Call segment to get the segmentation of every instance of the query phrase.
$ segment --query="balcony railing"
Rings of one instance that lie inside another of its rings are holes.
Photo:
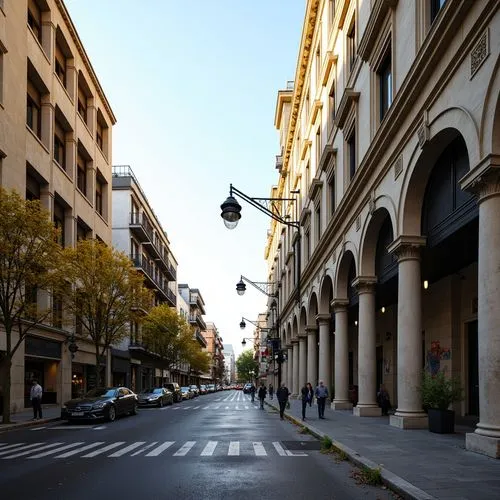
[[[134,231],[136,235],[140,238],[142,242],[153,242],[153,229],[151,224],[145,214],[137,212],[130,212],[130,229]]]
[[[197,339],[199,343],[205,347],[207,347],[207,342],[206,340],[201,333],[197,330],[196,330],[195,334],[195,338]]]

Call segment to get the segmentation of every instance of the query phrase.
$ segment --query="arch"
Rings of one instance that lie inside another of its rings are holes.
[[[290,344],[291,343],[292,335],[292,327],[289,321],[286,327],[286,344]]]
[[[299,328],[298,332],[301,334],[305,333],[305,328],[307,324],[307,312],[305,307],[303,306],[300,311]]]
[[[498,155],[500,152],[500,55],[495,64],[492,77],[489,83],[484,103],[480,129],[481,129],[481,157],[490,153]],[[492,114],[491,110],[495,110]]]
[[[350,268],[353,262],[356,270],[357,268],[355,256],[352,250],[345,251],[340,260],[337,268],[334,298],[343,299],[348,299],[349,277]]]
[[[416,154],[412,155],[412,162],[406,170],[400,195],[398,206],[398,224],[396,234],[401,235],[421,235],[422,219],[422,205],[429,178],[436,161],[440,155],[452,141],[461,135],[465,142],[469,159],[469,167],[472,163],[468,141],[468,137],[462,135],[459,129],[449,127],[443,129],[432,138],[425,146],[420,155]],[[477,137],[473,137],[472,151],[478,154],[478,142]],[[469,130],[467,135],[471,135]]]
[[[323,278],[320,285],[320,289],[318,305],[318,312],[321,314],[330,314],[330,304],[333,297],[333,280],[328,272]]]
[[[307,318],[307,325],[311,325],[316,323],[316,316],[318,312],[318,303],[317,296],[316,292],[313,292],[310,297],[309,300]]]
[[[363,276],[375,276],[377,244],[379,239],[380,230],[388,217],[392,228],[393,240],[394,238],[396,218],[395,220],[395,213],[393,212],[394,218],[391,214],[384,206],[375,210],[371,217],[368,218],[364,228],[363,229],[364,233],[362,235],[360,252],[359,273]]]
[[[292,339],[294,339],[294,340],[298,338],[298,322],[297,317],[295,314],[294,317],[292,327]]]

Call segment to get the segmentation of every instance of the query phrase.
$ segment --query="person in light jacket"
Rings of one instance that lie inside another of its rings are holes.
[[[34,416],[33,420],[36,420],[38,416],[38,418],[42,419],[42,408],[41,403],[43,390],[41,386],[39,385],[37,380],[33,380],[31,389],[30,394],[30,398],[32,403]]]
[[[321,379],[319,384],[316,388],[315,393],[317,399],[318,407],[318,414],[320,419],[325,419],[324,415],[326,403],[326,399],[328,398],[328,390]]]

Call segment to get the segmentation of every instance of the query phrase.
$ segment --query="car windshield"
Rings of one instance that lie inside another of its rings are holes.
[[[184,392],[188,392],[189,390],[189,388],[187,387],[181,387],[181,391]]]
[[[101,397],[114,397],[116,394],[116,389],[96,388],[87,392],[86,397],[92,398]]]
[[[162,393],[162,389],[160,388],[147,388],[142,390],[141,393],[145,393],[160,394]]]

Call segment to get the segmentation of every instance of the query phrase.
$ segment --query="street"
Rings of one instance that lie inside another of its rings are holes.
[[[163,408],[142,409],[138,416],[124,417],[112,423],[94,423],[90,425],[79,425],[57,422],[52,425],[41,425],[0,435],[0,489],[3,499],[35,499],[142,498],[160,499],[278,498],[283,495],[296,499],[308,498],[327,499],[393,498],[389,491],[358,484],[350,477],[352,466],[346,462],[336,463],[333,457],[319,453],[319,442],[310,436],[300,434],[297,427],[287,421],[281,422],[278,414],[268,408],[261,410],[257,401],[252,404],[249,397],[238,390],[211,394]]]

